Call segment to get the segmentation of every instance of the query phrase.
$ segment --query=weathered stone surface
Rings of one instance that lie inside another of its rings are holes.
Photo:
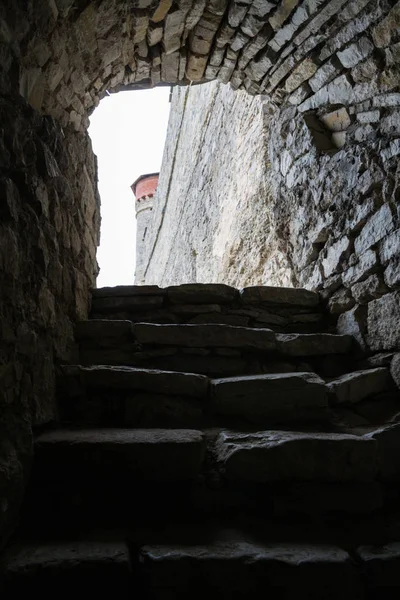
[[[334,404],[349,403],[356,403],[361,401],[370,396],[373,396],[385,391],[390,388],[390,376],[388,368],[376,368],[376,369],[357,371],[347,374],[335,380],[328,383],[327,385],[332,394],[331,400]]]
[[[63,585],[63,591],[73,592],[80,585],[88,585],[96,593],[112,592],[116,585],[123,589],[128,589],[130,576],[128,547],[122,542],[102,541],[90,541],[64,542],[55,543],[51,542],[12,549],[5,566],[4,579],[5,593],[12,595],[22,591],[26,592],[33,587],[40,586],[41,592],[50,595],[54,590],[54,585]]]
[[[324,419],[329,416],[326,410],[328,406],[327,389],[323,381],[313,373],[289,373],[280,375],[263,375],[243,377],[235,377],[227,379],[215,379],[211,381],[212,410],[217,414],[243,417],[260,424],[278,420],[295,421],[316,418]]]
[[[393,292],[373,301],[368,304],[368,342],[371,349],[375,351],[388,350],[395,350],[400,348],[400,292]]]
[[[360,348],[366,348],[367,318],[367,311],[366,307],[356,305],[355,307],[339,316],[337,327],[338,334],[352,336]]]
[[[96,320],[82,321],[77,323],[75,327],[75,338],[77,341],[86,340],[99,340],[116,338],[119,340],[134,340],[132,321],[127,321],[101,320]]]
[[[350,350],[352,342],[352,338],[348,335],[318,334],[276,334],[277,344],[277,348],[280,353],[292,356],[306,356],[334,354],[344,354]]]
[[[366,438],[376,440],[378,445],[379,472],[381,478],[388,480],[398,480],[400,477],[400,424],[396,423],[379,429],[371,433],[365,435]],[[400,397],[399,399],[399,408],[400,406]]]
[[[355,250],[359,255],[378,242],[392,231],[393,227],[393,217],[389,204],[384,204],[367,222],[359,237],[355,241]]]
[[[36,461],[36,476],[45,480],[61,479],[66,483],[71,476],[74,480],[81,478],[99,479],[107,482],[118,476],[125,477],[135,476],[154,481],[173,481],[195,478],[198,474],[204,457],[204,445],[202,432],[194,430],[164,430],[160,429],[150,430],[102,429],[104,430],[81,430],[77,431],[59,430],[43,434],[35,441]]]
[[[97,313],[105,313],[103,314],[122,312],[133,312],[141,310],[147,310],[156,309],[163,306],[163,296],[138,296],[118,296],[94,298],[92,304],[92,310]]]
[[[96,187],[96,166],[86,132],[89,113],[109,91],[202,80],[210,66],[226,79],[231,75],[237,94],[227,87],[211,94],[206,86],[176,91],[180,103],[173,125],[181,132],[179,153],[166,151],[167,160],[174,158],[178,188],[172,178],[168,211],[161,200],[153,232],[161,232],[146,275],[150,282],[156,268],[164,274],[164,285],[185,281],[224,281],[239,286],[269,284],[319,289],[325,285],[321,263],[334,239],[348,234],[358,253],[364,249],[357,264],[350,259],[342,278],[348,288],[386,269],[388,284],[398,287],[394,257],[377,260],[381,247],[398,225],[398,106],[398,2],[367,3],[363,0],[301,3],[293,2],[213,2],[180,0],[174,3],[143,0],[134,3],[106,1],[75,3],[65,0],[28,3],[17,0],[4,6],[1,16],[0,73],[1,188],[0,275],[3,300],[0,354],[6,383],[3,424],[2,489],[10,490],[0,518],[8,532],[20,500],[29,462],[31,425],[40,425],[54,418],[54,362],[69,362],[73,330],[72,323],[87,318],[89,297],[98,269],[95,255],[99,237],[99,199]],[[217,68],[210,65],[210,56],[188,53],[191,35],[206,9],[220,17],[225,16],[212,45],[226,53]],[[358,127],[326,135],[324,148],[319,147],[303,114],[316,110],[315,119],[344,106]],[[290,94],[284,83],[308,57],[319,67],[314,76]],[[270,43],[269,64],[261,80],[252,79],[251,61]],[[159,20],[165,38],[149,48],[151,19]],[[233,52],[229,44],[238,37],[241,25],[250,41]],[[388,317],[392,324],[384,336],[392,344],[396,329],[391,312]],[[173,252],[159,228],[161,214],[168,239],[176,241]],[[196,93],[203,98],[201,111],[193,98]],[[272,99],[248,96],[272,92]],[[231,165],[238,165],[233,178]]]
[[[278,431],[267,431],[252,434],[224,432],[220,434],[218,442],[218,459],[226,477],[230,479],[257,482],[279,481],[289,479],[345,482],[350,481],[371,481],[377,473],[377,446],[375,440],[343,434],[301,433]]]
[[[316,293],[303,289],[284,288],[280,287],[256,286],[242,289],[240,295],[241,299],[244,304],[270,304],[291,305],[311,307],[316,307],[319,303],[319,297]]]
[[[398,387],[400,388],[400,353],[396,353],[391,360],[390,365],[390,372],[393,379],[397,386]]]
[[[286,543],[265,543],[261,541],[243,541],[243,533],[222,530],[218,536],[213,532],[212,541],[204,541],[204,536],[200,536],[201,542],[189,545],[160,543],[146,545],[141,548],[141,560],[150,574],[152,594],[158,595],[162,589],[173,590],[180,596],[193,580],[198,577],[198,591],[202,594],[218,589],[223,589],[231,598],[233,594],[255,594],[266,586],[275,593],[292,595],[300,584],[302,590],[308,594],[316,587],[324,592],[329,590],[337,592],[337,581],[346,582],[346,589],[354,589],[357,580],[349,556],[345,551],[334,546]],[[196,533],[192,537],[196,539]]]
[[[377,274],[371,275],[365,280],[352,286],[351,292],[356,302],[360,304],[366,304],[371,301],[380,297],[389,291],[384,282],[381,280]]]
[[[105,287],[93,289],[92,294],[93,298],[114,297],[144,296],[165,296],[167,291],[156,285],[146,286],[148,285],[135,285],[133,286],[125,286]]]
[[[96,366],[92,367],[70,367],[66,366],[62,368],[65,375],[74,377],[78,377],[82,385],[90,387],[100,387],[116,389],[137,390],[175,395],[181,395],[199,398],[206,398],[208,390],[208,379],[202,376],[189,373],[177,373],[161,371],[127,367]]]
[[[169,300],[174,304],[210,304],[219,303],[223,304],[231,302],[235,299],[238,293],[237,290],[229,286],[220,284],[186,284],[178,286],[170,286],[167,290]]]
[[[274,333],[268,329],[255,329],[225,325],[210,324],[194,325],[169,325],[135,324],[134,329],[136,339],[139,343],[153,345],[169,345],[193,347],[214,347],[251,348],[268,351],[274,350],[276,346]]]
[[[397,594],[398,586],[398,576],[400,561],[400,542],[390,542],[382,546],[360,546],[357,550],[357,556],[363,566],[363,570],[366,577],[369,588],[379,597],[384,598],[385,596],[389,597]]]
[[[300,483],[284,485],[282,490],[274,493],[274,510],[276,514],[297,513],[315,514],[331,512],[335,513],[366,514],[371,513],[383,507],[383,497],[381,485],[377,482],[359,483],[350,483],[337,485],[333,483]]]

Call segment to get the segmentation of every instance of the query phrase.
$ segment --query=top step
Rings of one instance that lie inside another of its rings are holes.
[[[318,294],[304,289],[263,286],[253,286],[238,290],[225,284],[186,284],[162,288],[156,286],[122,286],[101,288],[93,290],[92,310],[92,318],[111,318],[126,319],[137,322],[148,322],[164,324],[205,323],[215,323],[240,326],[261,327],[269,327],[282,332],[289,332],[321,331],[326,319]]]

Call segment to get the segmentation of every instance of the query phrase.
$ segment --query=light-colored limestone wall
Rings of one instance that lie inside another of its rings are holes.
[[[152,223],[145,250],[148,260],[144,282],[165,285],[186,282],[223,282],[238,286],[268,282],[278,285],[291,285],[291,268],[281,253],[275,235],[274,215],[272,210],[268,160],[268,130],[264,127],[263,98],[250,96],[244,92],[235,92],[225,85],[214,82],[200,86],[174,89],[170,120]]]

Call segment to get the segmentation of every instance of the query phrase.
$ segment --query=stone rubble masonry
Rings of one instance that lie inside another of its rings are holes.
[[[399,1],[333,0],[329,2],[257,2],[166,0],[117,1],[15,0],[0,6],[0,287],[2,291],[0,350],[1,414],[0,486],[3,495],[0,516],[0,547],[5,542],[15,522],[32,458],[32,429],[58,417],[54,395],[55,365],[71,359],[74,321],[86,319],[97,272],[96,254],[100,220],[96,165],[86,131],[91,112],[109,92],[176,83],[160,190],[159,209],[153,211],[152,231],[145,249],[148,262],[145,282],[166,285],[216,281],[238,287],[262,284],[289,287],[305,287],[325,294],[340,293],[345,316],[354,311],[360,334],[372,350],[399,350],[398,254],[396,232],[400,229],[398,200],[399,114]],[[186,84],[220,78],[238,91],[216,83],[186,88]],[[374,276],[369,295],[352,289]],[[229,325],[243,324],[246,314],[229,315]],[[268,325],[268,309],[256,317]],[[209,323],[209,313],[195,317]],[[287,315],[272,315],[275,323]]]

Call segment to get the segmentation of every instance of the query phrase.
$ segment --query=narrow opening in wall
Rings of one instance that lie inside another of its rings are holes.
[[[131,187],[132,183],[143,174],[160,171],[170,108],[168,86],[154,89],[124,92],[110,95],[103,99],[91,116],[89,129],[94,151],[98,158],[99,188],[101,199],[101,238],[97,255],[100,271],[97,281],[97,286],[133,285],[136,256],[136,232],[135,199]]]

